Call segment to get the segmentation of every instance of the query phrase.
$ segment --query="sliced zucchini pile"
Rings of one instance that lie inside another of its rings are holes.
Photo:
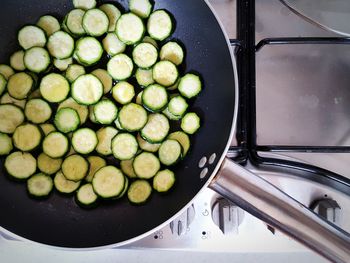
[[[185,158],[191,146],[191,137],[200,129],[201,121],[197,113],[191,111],[191,105],[202,89],[201,77],[191,72],[181,75],[185,58],[185,50],[182,44],[170,38],[175,26],[172,15],[165,10],[153,10],[153,0],[129,0],[129,11],[124,13],[111,3],[98,5],[96,0],[72,0],[74,8],[60,21],[52,15],[42,15],[35,25],[26,25],[19,30],[17,38],[21,48],[9,56],[9,66],[0,63],[0,155],[4,157],[4,166],[9,176],[18,181],[26,181],[27,191],[30,196],[36,198],[47,198],[54,189],[62,195],[75,195],[75,201],[83,208],[93,208],[103,199],[120,199],[125,195],[132,204],[144,204],[151,196],[153,190],[160,193],[168,192],[175,185],[176,175],[170,168]]]

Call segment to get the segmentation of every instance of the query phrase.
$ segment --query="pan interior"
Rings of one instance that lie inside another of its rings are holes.
[[[225,148],[231,131],[235,103],[234,78],[230,53],[225,37],[215,17],[205,2],[199,0],[177,1],[157,0],[155,4],[155,9],[165,9],[172,13],[176,21],[176,28],[172,38],[181,41],[186,48],[185,66],[179,70],[183,73],[197,71],[201,74],[204,85],[203,91],[194,101],[190,109],[200,115],[202,122],[200,131],[192,139],[191,149],[187,157],[178,165],[172,168],[176,175],[177,181],[174,190],[166,195],[153,194],[151,199],[145,206],[131,206],[125,197],[122,201],[107,202],[92,210],[83,210],[74,203],[74,197],[64,197],[56,193],[52,194],[48,200],[39,201],[28,198],[25,186],[21,183],[11,181],[5,175],[3,167],[0,177],[0,226],[7,230],[27,239],[46,244],[62,247],[80,248],[95,247],[113,244],[131,239],[155,228],[170,218],[188,203],[205,184],[216,165]],[[0,12],[0,34],[3,36],[0,41],[0,63],[8,63],[10,55],[19,49],[16,37],[18,31],[24,24],[34,24],[41,15],[52,14],[61,19],[73,7],[70,0],[65,1],[46,0],[44,6],[40,0],[20,0],[16,1],[4,0]],[[209,170],[208,176],[201,180],[198,162],[203,156],[210,157],[214,152],[217,157],[212,164],[206,166]],[[125,11],[127,7],[127,0],[122,0],[118,5]]]

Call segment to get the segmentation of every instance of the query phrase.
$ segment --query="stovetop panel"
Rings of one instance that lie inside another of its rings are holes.
[[[350,68],[350,46],[328,46],[287,45],[283,46],[266,46],[257,53],[256,91],[258,144],[327,145],[350,145],[348,134],[350,130],[350,107],[348,107],[350,96],[347,85],[350,81],[348,72]],[[198,262],[209,261],[232,262],[236,255],[240,255],[236,262],[280,262],[287,259],[291,262],[325,262],[321,258],[279,232],[275,232],[261,221],[246,213],[238,213],[237,219],[242,221],[234,233],[224,234],[213,220],[213,205],[220,197],[209,189],[202,193],[192,206],[193,210],[182,215],[169,225],[126,247],[128,255],[136,255],[137,261],[141,259],[146,262]],[[272,37],[298,37],[303,36],[332,37],[337,36],[305,21],[293,13],[278,0],[256,0],[256,30],[255,39],[257,44],[261,39]],[[343,194],[339,195],[331,189],[311,181],[293,177],[288,171],[270,172],[248,165],[249,169],[253,170],[272,182],[307,206],[316,198],[331,197],[336,199],[348,216],[350,207],[349,200]],[[308,162],[330,170],[344,174],[350,178],[347,166],[350,160],[350,154],[300,153],[277,153],[278,158],[297,159],[301,162]],[[237,15],[236,0],[209,0],[221,21],[230,38],[237,38]],[[40,254],[40,259],[55,254],[61,263],[62,250],[56,253],[54,249],[18,241],[10,241],[2,239],[0,234],[0,251],[6,251],[9,258],[15,258],[19,247],[28,246],[28,258],[35,259],[34,254]],[[119,248],[102,250],[97,253],[82,252],[80,259],[85,262],[102,261],[108,257],[109,261],[123,258],[123,250]],[[350,231],[349,218],[343,218],[342,224]],[[185,253],[190,251],[198,251],[197,257]],[[65,255],[77,255],[77,252],[65,251]],[[274,255],[282,254],[279,260],[273,261]],[[249,261],[250,256],[259,253],[255,259]],[[258,153],[270,157],[271,153]],[[234,151],[229,156],[236,156]],[[236,140],[233,145],[238,146]],[[204,256],[208,251],[210,255]],[[128,256],[124,259],[132,259]],[[98,258],[92,261],[93,257]]]

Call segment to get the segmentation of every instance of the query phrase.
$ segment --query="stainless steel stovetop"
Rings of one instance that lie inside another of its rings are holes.
[[[178,218],[161,229],[140,240],[121,248],[95,251],[76,252],[60,250],[26,242],[14,240],[5,235],[0,240],[0,262],[40,262],[49,258],[53,262],[116,262],[120,261],[133,262],[210,262],[214,261],[225,262],[280,262],[284,260],[291,262],[325,262],[322,258],[235,206],[208,189],[202,192],[191,206]],[[349,87],[350,79],[350,46],[342,45],[283,45],[279,46],[264,46],[256,55],[256,87],[257,139],[258,145],[271,145],[348,146],[350,141],[350,91]],[[317,200],[328,199],[326,203],[320,203],[317,207],[321,210],[327,206],[326,212],[330,220],[341,226],[345,230],[350,231],[350,197],[326,186],[307,180],[305,175],[301,177],[301,172],[273,167],[268,169],[258,168],[249,163],[246,167],[262,176],[308,207]],[[338,36],[304,20],[292,12],[278,0],[256,0],[256,43],[265,38],[278,37],[334,37]],[[350,179],[350,170],[347,166],[350,160],[350,153],[271,152],[260,152],[261,156],[292,160],[315,165],[340,174]],[[237,16],[235,0],[210,0],[229,37],[233,39],[237,38],[236,24]],[[229,154],[234,157],[238,154],[234,149]],[[231,146],[237,146],[237,141],[233,140]]]

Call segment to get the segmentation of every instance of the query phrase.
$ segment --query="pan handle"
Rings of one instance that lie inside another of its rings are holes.
[[[271,226],[281,231],[333,262],[337,262],[348,263],[350,258],[350,234],[335,225],[324,220],[306,207],[259,176],[252,173],[229,159],[225,159],[218,173],[210,184],[209,187],[217,192],[224,197],[232,201],[243,209],[264,221]]]

